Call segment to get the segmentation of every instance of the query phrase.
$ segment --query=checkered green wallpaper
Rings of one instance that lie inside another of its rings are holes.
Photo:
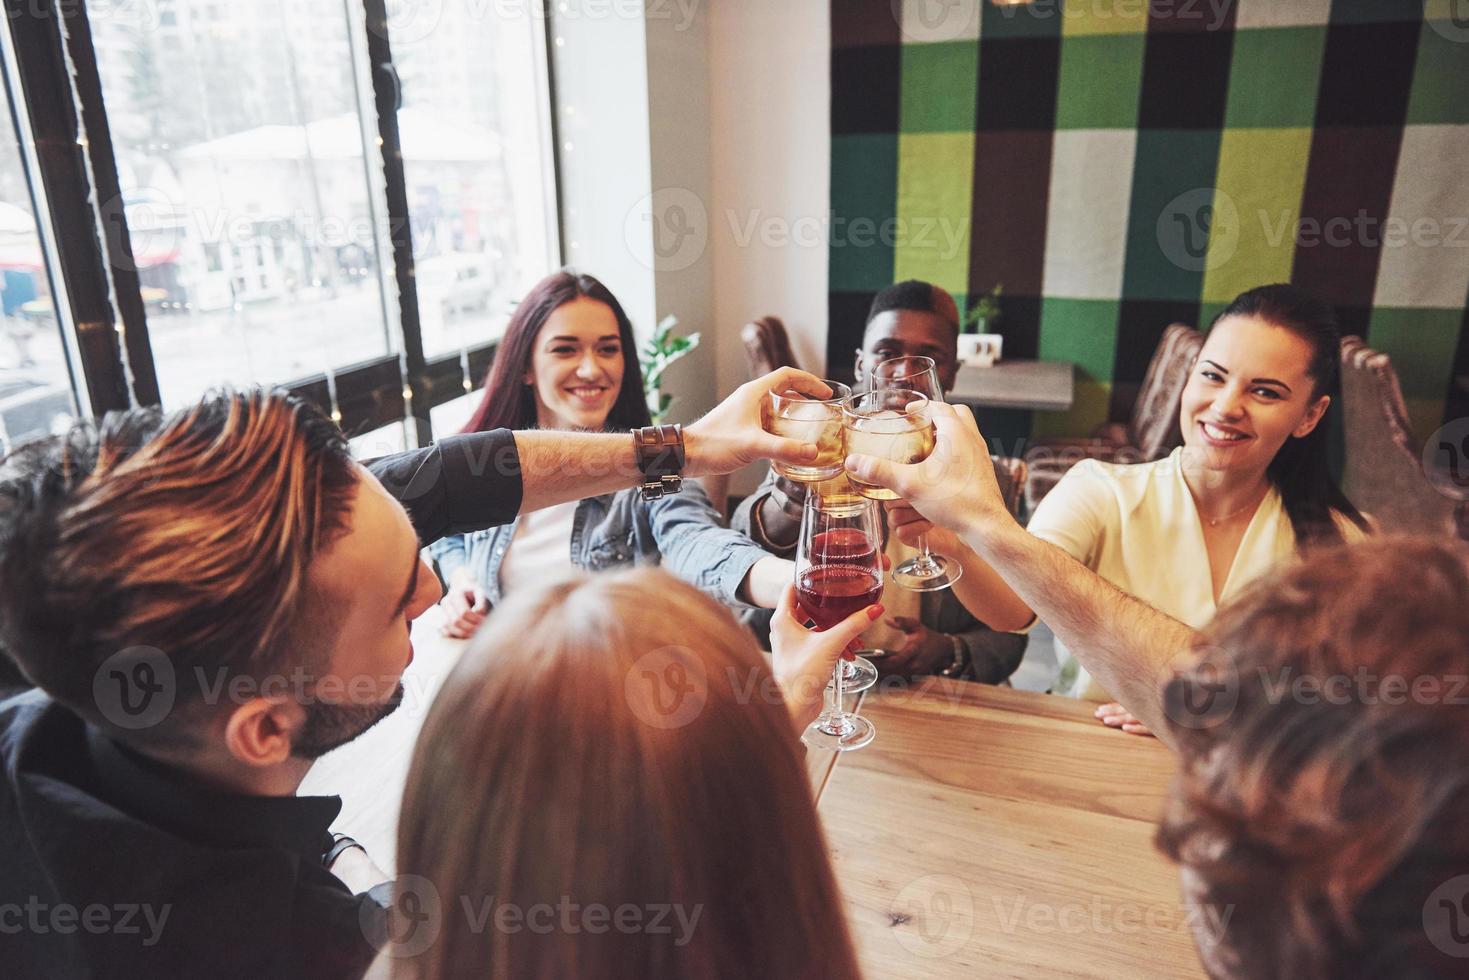
[[[872,294],[897,278],[928,278],[965,299],[1003,281],[1005,355],[1070,360],[1079,366],[1076,404],[1070,413],[1036,414],[1035,434],[1081,434],[1103,419],[1125,417],[1158,339],[1171,321],[1205,324],[1231,297],[1256,284],[1290,280],[1313,289],[1335,304],[1346,328],[1392,356],[1420,439],[1449,417],[1469,415],[1469,52],[1469,0],[1037,0],[1018,6],[983,0],[832,0],[832,210],[828,363],[834,372],[850,362]]]

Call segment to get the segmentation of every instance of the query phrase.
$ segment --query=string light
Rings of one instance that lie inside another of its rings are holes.
[[[330,405],[330,416],[333,422],[340,428],[342,420],[342,414],[338,400],[335,373],[330,364],[330,358],[328,357],[325,371]]]

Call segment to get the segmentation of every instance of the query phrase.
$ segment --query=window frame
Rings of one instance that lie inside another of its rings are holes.
[[[27,174],[47,214],[36,213],[43,239],[56,245],[47,265],[58,307],[58,319],[76,356],[81,377],[72,376],[73,394],[95,417],[111,410],[161,403],[146,314],[132,250],[86,6],[76,0],[2,0],[12,40],[5,52],[22,91],[11,93],[21,123],[29,122],[38,172]],[[425,357],[417,292],[405,168],[397,115],[401,102],[385,0],[344,0],[344,11],[360,11],[365,32],[352,34],[354,48],[364,35],[380,151],[373,178],[383,183],[369,187],[375,206],[385,206],[398,300],[397,351],[360,363],[333,365],[331,382],[324,373],[274,382],[328,412],[339,411],[341,428],[351,436],[400,421],[409,423],[410,445],[427,445],[433,438],[430,409],[466,395],[464,364],[468,366],[470,391],[480,389],[499,342],[492,341],[431,358]],[[549,170],[547,195],[556,264],[565,255],[560,158],[557,152],[549,28],[545,18],[535,16],[537,88],[544,96],[540,152]],[[102,221],[90,202],[118,201]]]

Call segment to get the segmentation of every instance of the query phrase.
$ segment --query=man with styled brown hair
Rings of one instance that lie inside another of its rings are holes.
[[[438,582],[419,556],[423,541],[510,521],[517,513],[639,484],[648,495],[678,491],[682,477],[730,471],[761,457],[812,460],[817,449],[762,432],[759,405],[770,389],[792,384],[827,395],[811,376],[787,369],[747,385],[688,428],[656,427],[623,434],[497,431],[458,436],[363,467],[353,462],[339,429],[294,396],[257,392],[216,394],[168,417],[149,410],[123,413],[19,449],[0,462],[0,645],[38,689],[0,703],[0,868],[0,932],[5,934],[5,968],[22,976],[357,977],[369,964],[379,905],[338,878],[368,888],[364,855],[328,836],[341,801],[293,795],[314,758],[361,733],[396,705],[412,650],[408,624],[440,597]]]

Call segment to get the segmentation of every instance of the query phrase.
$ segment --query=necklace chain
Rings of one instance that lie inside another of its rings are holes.
[[[1205,518],[1208,523],[1211,527],[1215,527],[1239,515],[1249,508],[1258,505],[1263,498],[1263,495],[1259,500],[1253,501],[1224,516],[1216,518]]]

